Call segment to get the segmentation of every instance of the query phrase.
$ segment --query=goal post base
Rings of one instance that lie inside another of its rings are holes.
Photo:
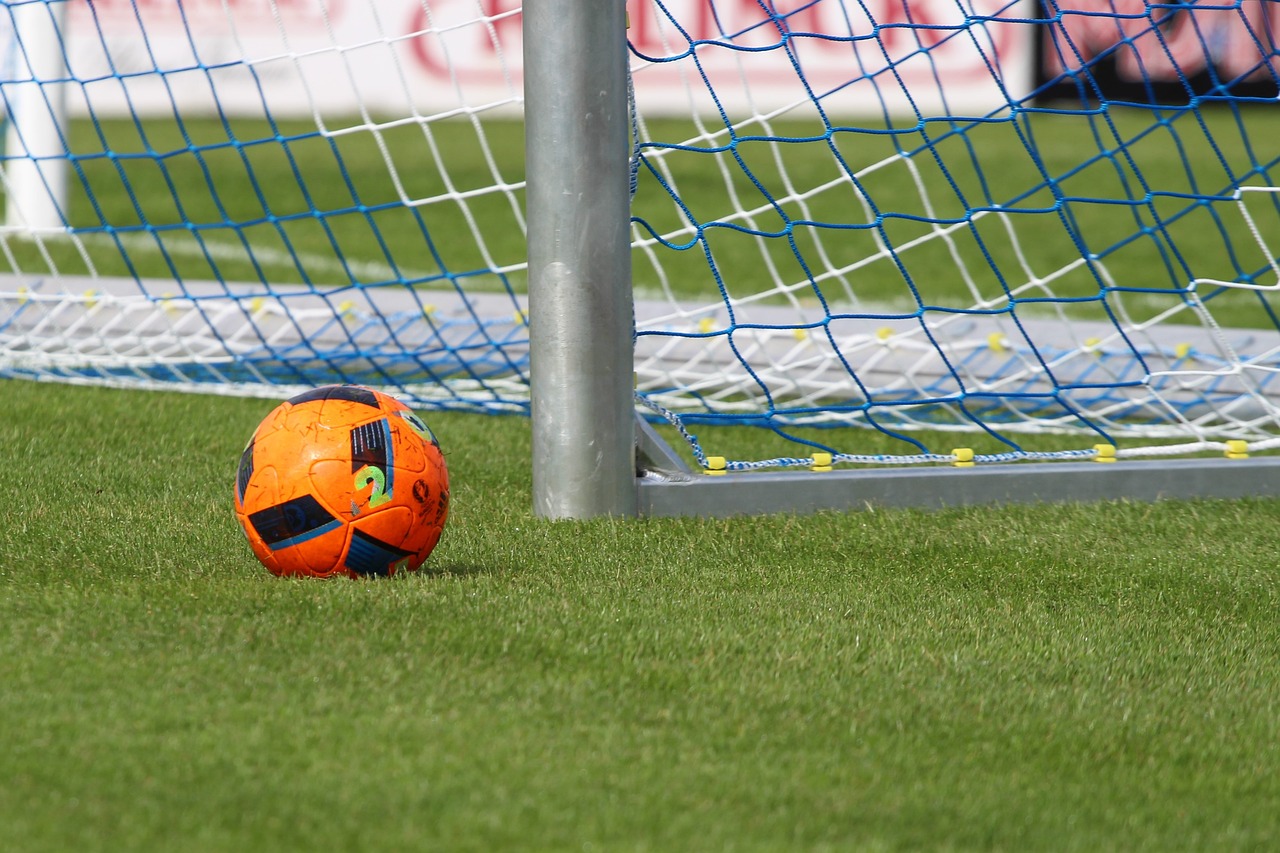
[[[935,509],[990,504],[1085,502],[1109,500],[1155,501],[1164,499],[1280,497],[1280,456],[1236,460],[1205,458],[1158,461],[1027,463],[963,469],[928,466],[886,470],[874,469],[728,473],[718,476],[647,471],[637,478],[637,506],[639,515],[657,517],[700,516],[724,517],[782,512],[793,514],[885,508]]]

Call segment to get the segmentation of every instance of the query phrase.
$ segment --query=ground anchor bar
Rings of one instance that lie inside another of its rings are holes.
[[[1280,496],[1280,457],[1254,457],[1244,461],[1221,458],[1125,461],[1102,465],[1092,462],[1035,463],[982,466],[965,469],[924,466],[901,469],[858,469],[826,471],[733,472],[720,476],[695,475],[685,478],[643,475],[636,479],[638,514],[657,517],[754,515],[781,511],[796,515],[828,510],[844,511],[874,508],[919,508],[926,509],[989,504],[1084,502],[1125,499],[1137,501],[1202,498],[1230,499]]]

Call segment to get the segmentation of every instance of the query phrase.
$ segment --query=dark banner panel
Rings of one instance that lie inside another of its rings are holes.
[[[1151,3],[1146,0],[1041,0],[1042,16],[1047,20],[1037,47],[1040,100],[1117,100],[1141,103],[1186,104],[1194,96],[1273,99],[1280,93],[1280,54],[1277,50],[1277,34],[1280,30],[1280,0],[1238,0],[1234,3]]]

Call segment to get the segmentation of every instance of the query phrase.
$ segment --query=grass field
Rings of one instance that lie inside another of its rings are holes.
[[[762,292],[785,302],[766,267],[775,266],[784,281],[805,281],[790,240],[811,265],[839,268],[880,252],[864,202],[885,213],[882,236],[910,249],[791,295],[814,319],[819,292],[833,310],[909,319],[926,304],[933,320],[955,311],[1012,312],[1002,287],[1044,277],[1018,298],[1018,319],[1063,313],[1111,326],[1094,273],[1071,265],[1087,247],[1115,280],[1105,306],[1139,325],[1169,311],[1181,311],[1168,321],[1200,325],[1180,290],[1192,275],[1253,276],[1265,287],[1272,274],[1230,193],[1231,186],[1267,184],[1273,155],[1259,142],[1280,133],[1280,115],[1259,109],[1157,112],[1113,107],[1104,114],[1023,113],[1016,120],[960,123],[937,119],[863,134],[794,120],[743,126],[731,151],[726,131],[700,138],[690,121],[658,120],[647,123],[645,138],[691,142],[685,147],[646,146],[633,214],[661,232],[679,228],[677,208],[648,168],[662,166],[697,223],[732,299]],[[179,122],[75,121],[71,205],[75,239],[0,237],[0,249],[31,279],[98,275],[158,278],[152,294],[174,292],[178,280],[265,281],[278,290],[309,281],[344,300],[345,288],[410,283],[471,293],[524,287],[522,123],[510,120],[487,122],[481,135],[469,121],[432,122],[427,132],[415,125],[381,127],[377,141],[365,124],[333,120],[338,133],[325,137],[308,123],[186,118]],[[972,427],[966,436],[890,435],[898,413],[890,407],[877,412],[884,431],[791,431],[834,452],[854,454],[948,453],[957,446],[980,452],[1087,450],[1100,441],[1151,446],[1110,426],[1071,438],[1015,433],[998,420],[1003,404],[994,403],[985,433],[951,409],[936,415]],[[700,244],[692,243],[651,265],[645,252],[634,253],[635,285],[642,298],[657,295],[666,280],[675,297],[715,308],[722,300]],[[1245,328],[1276,328],[1276,291],[1204,286],[1198,294],[1220,325]],[[697,426],[705,452],[745,461],[808,456],[813,449],[778,430],[764,444],[751,435],[741,442],[732,428]],[[937,225],[998,205],[1004,213],[972,219],[972,230],[937,239]],[[845,181],[810,193],[783,190],[822,187],[838,176],[833,147],[859,177],[860,201]],[[788,379],[761,383],[775,397],[750,413],[796,404]],[[1254,193],[1248,203],[1264,225],[1274,221],[1274,195]],[[798,377],[825,353],[821,345],[799,356]],[[792,228],[789,239],[758,240],[746,226],[762,231]],[[929,385],[925,396],[953,393],[946,382]],[[849,403],[849,388],[837,384],[830,399]],[[76,298],[94,285],[88,277],[71,286]],[[866,319],[866,330],[889,328],[887,320]],[[733,212],[761,208],[749,223]],[[757,456],[738,449],[743,443],[762,447]],[[914,296],[897,267],[910,273]],[[405,207],[402,197],[429,201]],[[773,210],[765,197],[784,198]]]
[[[454,515],[425,573],[384,582],[281,582],[255,563],[231,513],[232,479],[240,448],[271,402],[0,382],[0,503],[0,825],[10,850],[876,850],[943,849],[1163,850],[1268,849],[1280,844],[1280,635],[1275,547],[1280,501],[1045,506],[720,520],[542,522],[529,513],[528,421],[437,413],[429,418],[446,449],[453,481]]]
[[[703,247],[712,255],[730,295],[738,300],[775,287],[766,266],[792,284],[880,253],[879,238],[911,249],[799,292],[800,297],[911,311],[922,305],[964,310],[980,299],[996,304],[1034,275],[1047,283],[1022,297],[1097,298],[1098,280],[1086,270],[1062,273],[1086,249],[1114,274],[1139,316],[1177,301],[1173,292],[1195,275],[1256,276],[1271,284],[1268,262],[1231,197],[1234,186],[1267,186],[1275,157],[1261,142],[1280,133],[1280,117],[1268,109],[1151,112],[1113,107],[1106,115],[1025,113],[1018,120],[961,123],[939,118],[888,130],[827,129],[813,122],[776,120],[767,128],[743,125],[732,148],[727,130],[702,139],[689,121],[653,120],[647,126],[646,143],[632,215],[663,234],[682,227],[680,209],[654,174],[663,168],[706,243],[687,233],[669,238],[684,247],[661,251],[657,265],[636,253],[633,283],[641,293],[659,293],[664,280],[681,298],[720,299]],[[178,122],[77,121],[72,126],[71,215],[84,247],[52,239],[33,246],[9,238],[3,247],[22,270],[85,274],[328,285],[408,281],[481,290],[525,287],[522,211],[524,126],[517,121],[431,123],[429,145],[418,125],[380,128],[376,139],[365,124],[333,121],[339,132],[325,137],[310,123],[194,118]],[[1271,325],[1268,292],[1203,288],[1200,294],[1225,326]],[[935,239],[937,226],[996,205],[1004,217],[980,216],[950,241]],[[1274,217],[1274,198],[1256,194],[1245,201],[1257,217]],[[842,178],[846,169],[858,174],[858,196]],[[1085,301],[1066,308],[1082,312],[1094,306]],[[740,229],[776,236],[762,241]]]
[[[0,847],[21,851],[610,850],[665,851],[918,850],[1263,850],[1280,846],[1280,572],[1275,559],[1280,500],[1114,503],[692,520],[549,522],[532,517],[528,420],[427,412],[452,470],[453,517],[424,572],[381,582],[279,581],[256,564],[232,514],[232,480],[243,445],[273,401],[0,381]],[[1166,282],[1202,269],[1269,281],[1267,264],[1225,188],[1273,183],[1276,111],[1131,112],[1118,108],[1091,117],[1028,113],[956,132],[948,121],[817,139],[804,123],[776,122],[771,133],[803,139],[776,152],[763,140],[741,141],[733,151],[647,150],[674,174],[734,297],[765,281],[764,267],[796,263],[785,238],[761,251],[751,231],[785,231],[806,251],[821,237],[834,267],[877,251],[864,201],[895,213],[875,225],[903,245],[974,209],[1003,210],[972,221],[966,283],[946,239],[902,255],[921,304],[955,311],[1001,295],[1000,271],[1047,282],[1088,248],[1148,317],[1182,296]],[[10,267],[31,276],[131,276],[345,286],[385,283],[523,289],[521,124],[487,124],[493,171],[469,122],[432,123],[434,154],[417,126],[383,128],[384,154],[365,132],[324,138],[305,125],[200,121],[74,124],[73,239],[0,237]],[[860,177],[861,200],[845,185],[762,212],[745,232],[718,219],[766,201],[787,174],[801,187],[831,181],[833,146]],[[1274,327],[1273,293],[1226,288],[1201,294],[1224,325]],[[858,274],[856,298],[879,311],[918,308],[893,259]],[[714,450],[749,460],[806,451],[773,431],[726,426]],[[664,260],[677,298],[719,297],[699,245]],[[663,232],[681,221],[652,175],[642,172],[634,212]],[[1082,272],[1050,281],[1072,310],[1097,309],[1097,281]],[[932,436],[929,449],[1003,450],[996,436]],[[850,432],[860,452],[903,452],[905,442],[881,432]],[[691,124],[652,122],[653,139],[690,140]],[[657,268],[636,264],[640,292],[661,289]],[[1045,436],[1037,449],[1081,446],[1080,437]],[[464,215],[484,224],[480,246]],[[726,185],[719,165],[743,166]]]

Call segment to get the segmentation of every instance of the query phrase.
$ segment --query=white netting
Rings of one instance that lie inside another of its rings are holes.
[[[1039,7],[1027,0],[637,0],[629,4],[636,135],[633,168],[638,391],[678,425],[757,423],[788,435],[798,427],[859,425],[903,439],[905,455],[930,461],[931,448],[910,446],[919,430],[980,432],[1003,440],[1010,458],[1038,458],[1035,436],[1073,432],[1135,454],[1213,449],[1230,439],[1262,448],[1276,435],[1280,324],[1273,310],[1280,202],[1274,146],[1274,0],[1200,7],[1078,0]],[[0,375],[275,396],[332,380],[378,385],[421,405],[506,411],[528,408],[520,16],[516,0],[100,0],[6,3],[0,74],[7,125],[4,179],[6,223],[0,234]],[[853,461],[863,431],[832,430],[804,438]]]

